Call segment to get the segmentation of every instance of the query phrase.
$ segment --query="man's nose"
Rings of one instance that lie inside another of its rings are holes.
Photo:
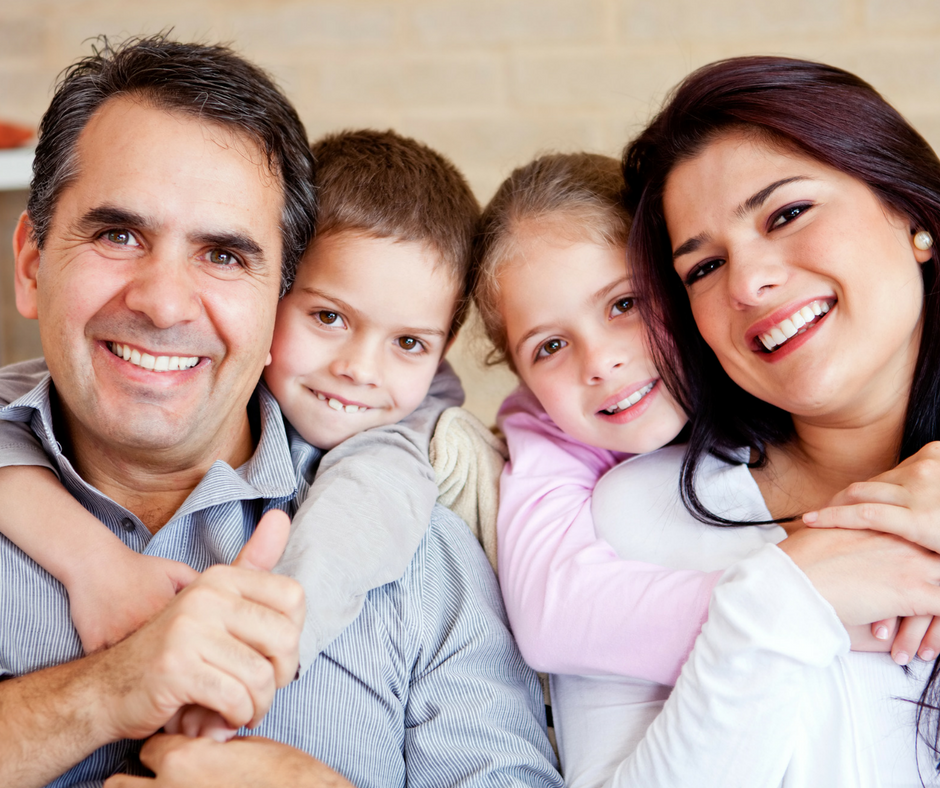
[[[156,328],[164,329],[197,319],[202,310],[197,279],[198,267],[184,255],[170,251],[156,252],[139,261],[137,270],[126,292],[125,301],[128,308],[146,317]]]

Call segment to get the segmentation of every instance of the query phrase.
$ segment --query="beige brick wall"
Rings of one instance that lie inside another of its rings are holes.
[[[89,51],[84,39],[102,33],[118,36],[175,28],[177,37],[227,41],[272,72],[294,100],[311,134],[355,126],[391,127],[424,140],[448,155],[465,171],[480,199],[485,201],[508,171],[541,151],[588,149],[617,155],[627,138],[641,127],[669,87],[691,69],[718,58],[745,53],[787,54],[823,60],[856,72],[879,88],[935,146],[940,145],[940,0],[508,0],[159,0],[3,0],[0,4],[0,116],[35,125],[47,103],[56,74],[73,59]],[[462,340],[454,355],[470,393],[469,405],[488,421],[512,377],[480,369]]]

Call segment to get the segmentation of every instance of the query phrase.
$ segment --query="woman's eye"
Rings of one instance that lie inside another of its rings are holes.
[[[227,267],[240,264],[240,260],[232,253],[222,249],[214,249],[209,252],[208,257],[209,261],[213,264],[222,267]]]
[[[335,312],[327,310],[321,310],[315,313],[317,320],[322,324],[335,327],[344,327],[344,322],[341,316]]]
[[[812,207],[810,204],[799,204],[786,207],[775,215],[770,225],[771,230],[776,229],[785,225],[792,221]]]
[[[636,302],[635,298],[631,296],[627,297],[623,297],[616,300],[611,307],[610,314],[611,318],[624,314],[634,309]]]
[[[136,238],[131,232],[125,229],[113,229],[106,231],[103,235],[107,241],[113,244],[123,246],[140,246]]]
[[[566,347],[568,343],[562,339],[554,338],[545,342],[540,346],[536,355],[536,359],[545,358],[554,354]]]
[[[685,286],[690,286],[724,265],[726,261],[719,258],[706,261],[694,267],[686,276],[684,282]]]
[[[411,353],[416,353],[421,351],[424,349],[424,345],[417,339],[413,337],[405,336],[398,338],[397,343],[401,349]]]

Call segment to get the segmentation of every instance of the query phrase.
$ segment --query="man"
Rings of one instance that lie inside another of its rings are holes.
[[[541,727],[537,690],[510,641],[493,582],[480,553],[447,515],[437,513],[421,550],[404,578],[371,594],[363,613],[299,680],[293,681],[304,601],[295,582],[267,573],[283,548],[285,525],[273,511],[246,545],[263,511],[286,507],[315,470],[319,452],[286,433],[276,403],[256,385],[267,356],[277,302],[313,229],[312,165],[302,126],[288,103],[262,73],[223,48],[182,45],[156,37],[105,50],[69,69],[42,123],[30,204],[15,233],[17,303],[21,313],[38,319],[49,372],[32,391],[1,412],[0,417],[29,423],[66,488],[132,548],[203,568],[236,560],[205,572],[138,631],[112,648],[82,658],[62,588],[7,540],[0,538],[0,722],[0,785],[15,786],[96,784],[113,772],[141,772],[134,741],[156,733],[182,706],[194,703],[220,711],[231,722],[254,725],[262,736],[223,742],[154,736],[139,755],[161,785],[354,785],[559,784]],[[188,361],[158,375],[116,358],[115,344]],[[108,781],[113,786],[150,785],[148,778],[127,776]]]

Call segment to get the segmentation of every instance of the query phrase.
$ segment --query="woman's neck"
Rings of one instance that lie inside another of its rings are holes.
[[[767,447],[767,465],[752,472],[773,518],[798,516],[803,513],[827,505],[834,495],[853,483],[866,480],[895,467],[904,424],[905,408],[895,408],[866,423],[828,424],[794,418],[794,438],[784,445]],[[785,526],[788,531],[796,530],[801,524],[798,520]]]

